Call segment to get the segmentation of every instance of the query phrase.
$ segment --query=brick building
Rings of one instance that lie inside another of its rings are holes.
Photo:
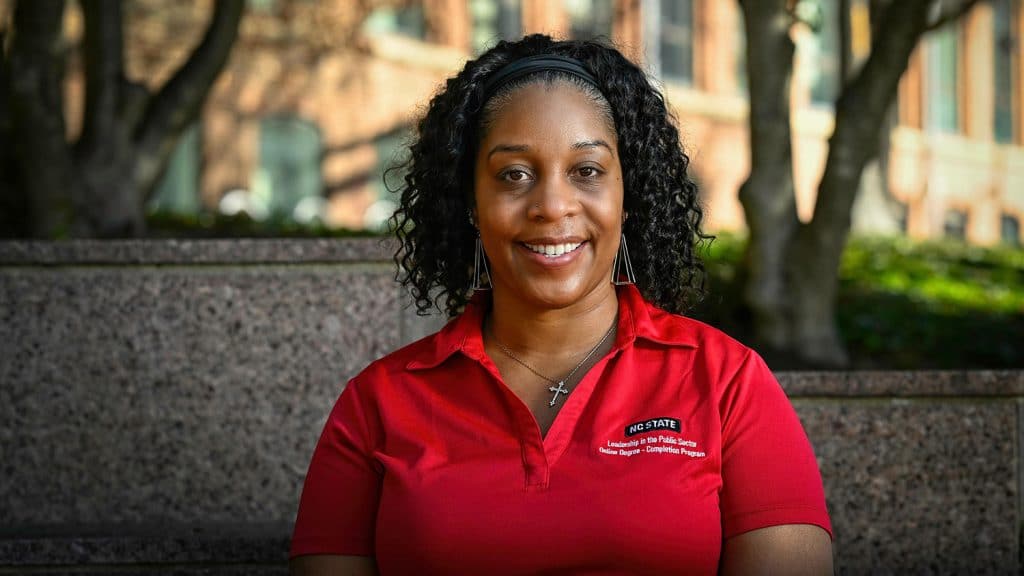
[[[395,160],[411,124],[441,82],[496,39],[539,31],[567,37],[607,36],[663,83],[670,104],[676,109],[696,179],[701,184],[711,229],[740,229],[745,225],[736,192],[749,171],[742,15],[735,0],[426,0],[377,8],[363,20],[346,1],[251,0],[238,43],[195,128],[184,139],[154,204],[166,209],[195,210],[201,206],[307,218],[317,214],[333,225],[355,228],[378,227],[395,205],[381,178],[386,167]],[[1021,244],[1024,209],[1024,61],[1019,45],[1024,32],[1024,9],[1020,0],[994,0],[976,7],[966,19],[928,35],[915,53],[901,84],[882,161],[867,169],[855,213],[855,226],[863,231],[904,232],[914,238],[959,237],[978,244]],[[810,217],[833,123],[832,103],[839,90],[840,46],[838,0],[801,0],[801,9],[822,23],[814,30],[800,24],[792,32],[798,48],[793,85],[793,147],[798,210],[802,218]],[[211,0],[175,3],[135,0],[129,12],[129,73],[154,85],[162,81],[198,40]],[[866,0],[850,0],[850,51],[855,61],[866,56],[871,39]]]

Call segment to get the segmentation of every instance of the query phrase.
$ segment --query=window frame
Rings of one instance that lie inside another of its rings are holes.
[[[965,28],[962,22],[958,20],[932,32],[925,38],[922,47],[923,51],[922,106],[922,127],[924,131],[945,134],[963,134],[965,127],[965,85],[964,81],[965,35]],[[953,58],[955,74],[951,83],[953,94],[952,102],[953,108],[953,118],[951,126],[939,125],[935,122],[936,105],[941,99],[933,98],[933,70],[935,62],[935,51],[941,48],[936,44],[942,35],[948,35],[952,40],[955,51]]]
[[[992,7],[993,28],[992,33],[994,45],[993,50],[993,100],[992,137],[997,144],[1012,145],[1021,142],[1020,125],[1020,97],[1022,88],[1021,79],[1021,53],[1022,41],[1021,12],[1022,2],[1018,0],[993,0]],[[1007,51],[1005,63],[1009,76],[1007,83],[1009,107],[1006,118],[999,118],[999,75],[1001,71],[997,65],[1001,49]],[[1005,22],[1008,46],[1001,46],[1002,39],[998,36],[1000,20]],[[1007,13],[1001,15],[998,6],[1005,6]],[[1001,120],[1006,122],[1006,126],[1001,125]],[[1008,134],[1004,131],[1008,127]]]
[[[642,6],[644,49],[644,57],[650,71],[664,83],[690,87],[696,87],[698,83],[698,54],[697,29],[701,0],[688,0],[690,7],[690,19],[689,78],[677,75],[666,75],[662,55],[664,47],[662,31],[664,2],[673,0],[643,0]]]

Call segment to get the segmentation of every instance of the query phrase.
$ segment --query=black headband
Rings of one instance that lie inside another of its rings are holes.
[[[545,54],[525,58],[514,61],[504,66],[491,76],[484,84],[484,101],[488,100],[502,87],[526,76],[535,73],[545,71],[558,71],[576,77],[592,85],[600,91],[600,86],[596,79],[583,65],[580,61],[569,57],[551,54]]]

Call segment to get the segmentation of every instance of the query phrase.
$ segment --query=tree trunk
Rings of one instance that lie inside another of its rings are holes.
[[[131,137],[132,125],[122,121],[121,112],[124,102],[124,86],[128,83],[124,75],[122,3],[97,0],[81,0],[85,25],[84,50],[86,92],[82,134],[76,146],[75,164],[81,210],[76,214],[75,236],[120,237],[142,236],[145,230],[144,206],[140,201],[130,174],[137,157]]]
[[[29,235],[27,198],[21,193],[21,188],[15,179],[16,173],[15,151],[12,146],[15,141],[12,125],[9,63],[6,58],[0,57],[0,237],[24,237]],[[7,28],[0,28],[0,46],[6,46],[9,35]]]
[[[750,235],[746,257],[745,303],[753,314],[756,340],[761,345],[777,351],[790,348],[789,305],[785,276],[787,248],[799,223],[796,208],[792,168],[790,116],[790,81],[792,73],[794,46],[789,36],[791,21],[786,0],[741,0],[747,40],[747,70],[751,97],[749,119],[751,146],[751,172],[739,193]]]
[[[8,65],[11,130],[16,143],[15,154],[20,174],[15,179],[19,185],[19,198],[13,198],[10,203],[24,205],[27,218],[25,227],[34,238],[52,238],[68,234],[73,210],[72,204],[74,179],[71,155],[65,140],[62,88],[64,47],[61,41],[61,23],[65,4],[63,0],[18,1],[14,10],[14,33]]]

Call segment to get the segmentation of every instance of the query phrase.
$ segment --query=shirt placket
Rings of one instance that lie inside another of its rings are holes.
[[[505,385],[497,368],[486,355],[480,351],[471,356],[483,367],[499,390],[509,413],[514,433],[520,447],[526,490],[542,490],[548,487],[550,476],[550,469],[544,443],[537,422],[527,406]]]

